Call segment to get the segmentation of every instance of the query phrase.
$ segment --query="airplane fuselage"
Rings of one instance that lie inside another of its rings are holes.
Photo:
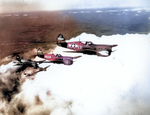
[[[72,60],[74,58],[71,57],[63,56],[59,54],[56,55],[52,54],[45,54],[44,57],[44,59],[51,61],[63,61],[64,59],[68,59]]]
[[[112,47],[116,47],[118,45],[112,45],[98,44],[93,44],[92,42],[88,41],[87,41],[84,43],[80,41],[76,41],[78,42],[59,42],[56,44],[62,47],[68,48],[69,49],[74,50],[78,52],[83,52],[87,51],[94,52],[98,55],[100,56],[104,56],[105,55],[101,55],[100,53],[97,52],[104,51],[108,51],[108,57],[110,55],[112,51]]]

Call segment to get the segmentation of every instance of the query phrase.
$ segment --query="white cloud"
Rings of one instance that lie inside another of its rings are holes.
[[[70,40],[86,40],[91,40],[95,43],[100,44],[118,44],[115,52],[111,56],[107,57],[99,57],[95,55],[86,55],[82,54],[82,57],[76,60],[71,66],[67,66],[62,64],[53,64],[45,71],[37,73],[36,77],[34,81],[27,80],[23,85],[22,90],[22,95],[24,92],[24,96],[26,96],[25,100],[33,100],[34,96],[39,95],[40,100],[43,102],[44,107],[49,107],[48,110],[53,110],[53,114],[63,113],[66,115],[71,115],[71,113],[74,115],[112,115],[120,114],[122,115],[131,114],[129,115],[138,114],[147,114],[150,112],[149,87],[149,78],[150,74],[149,70],[150,64],[150,34],[146,35],[132,34],[120,35],[106,36],[98,37],[94,35],[84,33],[79,36]],[[47,96],[46,91],[51,91],[51,96]],[[72,102],[72,106],[68,106],[67,102]],[[61,48],[57,47],[54,53],[59,49],[59,53]],[[49,65],[49,64],[42,64],[43,67]]]
[[[146,35],[123,35],[103,36],[99,38],[94,35],[86,34],[84,33],[79,36],[70,40],[74,40],[88,40],[89,37],[93,42],[103,44],[119,44],[115,52],[109,57],[103,58],[105,57],[98,57],[94,55],[90,56],[91,55],[84,55],[80,58],[75,61],[73,65],[69,66],[52,64],[48,71],[39,73],[36,80],[44,87],[49,89],[56,95],[67,101],[73,100],[73,104],[71,110],[74,115],[93,115],[91,114],[97,115],[116,114],[121,113],[122,115],[135,113],[141,113],[145,114],[148,110],[150,103],[150,101],[146,99],[149,95],[149,89],[144,89],[149,87],[148,82],[150,73],[148,69],[150,66],[150,60],[149,62],[150,54],[150,34]],[[136,94],[136,98],[134,105],[132,101]],[[144,110],[139,110],[144,104]],[[125,109],[116,109],[120,106]],[[139,101],[141,101],[142,105],[139,105]],[[140,91],[144,88],[143,92]]]

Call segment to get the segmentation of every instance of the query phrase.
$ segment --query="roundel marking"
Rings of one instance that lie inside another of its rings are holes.
[[[73,48],[75,48],[75,43],[72,43],[71,46]]]

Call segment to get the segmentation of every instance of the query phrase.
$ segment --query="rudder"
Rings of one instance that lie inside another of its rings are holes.
[[[39,48],[37,52],[37,56],[41,58],[45,58],[44,57],[43,51]]]

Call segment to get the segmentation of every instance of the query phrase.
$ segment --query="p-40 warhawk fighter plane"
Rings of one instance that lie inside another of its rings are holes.
[[[65,51],[68,52],[74,53],[72,52],[81,53],[79,52],[86,54],[96,54],[98,56],[106,57],[110,56],[113,51],[112,52],[112,48],[118,46],[117,44],[113,45],[99,44],[95,44],[90,41],[85,41],[85,43],[84,43],[80,41],[70,42],[66,42],[65,39],[62,34],[59,34],[57,38],[57,45],[59,46],[73,50],[75,51]],[[101,54],[102,52],[106,52],[106,54]]]
[[[39,61],[33,61],[29,59],[21,59],[19,55],[16,55],[16,60],[12,61],[15,63],[15,66],[21,66],[21,68],[17,71],[22,71],[26,69],[28,67],[34,67],[36,69],[41,69],[42,71],[42,68],[38,66],[40,64],[45,62],[45,60]]]
[[[51,63],[63,63],[65,65],[72,65],[73,63],[73,59],[76,59],[82,56],[71,57],[67,56],[63,56],[60,54],[52,54],[54,53],[50,54],[43,54],[42,50],[39,48],[37,54],[37,56],[44,59],[48,60],[50,61],[46,61],[44,62]]]

